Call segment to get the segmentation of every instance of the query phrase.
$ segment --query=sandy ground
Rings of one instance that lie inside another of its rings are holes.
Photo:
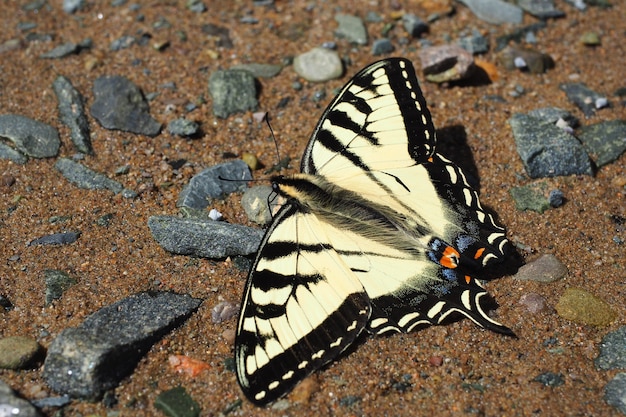
[[[24,40],[20,47],[0,55],[0,112],[21,114],[57,126],[63,142],[60,157],[74,154],[67,129],[59,120],[52,83],[58,75],[66,75],[91,105],[93,81],[99,76],[117,74],[130,78],[146,92],[160,92],[151,105],[151,114],[163,124],[183,114],[186,102],[201,103],[188,117],[200,122],[205,135],[193,141],[162,134],[154,138],[106,130],[89,118],[95,154],[82,161],[94,170],[112,175],[118,166],[130,165],[129,173],[116,179],[141,195],[132,201],[106,191],[81,191],[54,171],[54,158],[18,165],[0,159],[0,174],[15,178],[13,186],[0,186],[0,292],[17,307],[0,315],[0,336],[23,335],[36,338],[45,348],[63,328],[78,325],[87,315],[130,294],[148,289],[171,290],[206,299],[202,307],[186,324],[161,340],[114,392],[119,402],[110,410],[101,403],[71,402],[63,415],[158,415],[153,399],[162,391],[182,384],[208,415],[216,415],[242,396],[234,375],[223,364],[232,354],[232,344],[227,341],[237,321],[213,325],[210,311],[220,300],[239,301],[247,273],[226,260],[192,259],[167,253],[151,238],[147,225],[149,215],[176,213],[176,197],[192,175],[223,160],[223,153],[253,152],[266,166],[275,163],[274,145],[264,124],[258,125],[248,113],[222,120],[212,115],[207,76],[217,69],[248,62],[276,63],[333,39],[336,11],[364,15],[369,9],[383,15],[384,22],[367,25],[371,38],[379,37],[384,25],[399,8],[426,17],[418,1],[367,2],[362,10],[349,1],[321,2],[308,11],[306,1],[277,2],[275,9],[253,6],[251,2],[208,2],[208,13],[190,13],[182,0],[144,3],[139,12],[97,1],[73,16],[62,13],[59,1],[36,12],[20,10],[20,2],[2,2],[0,42],[15,38]],[[517,332],[517,340],[481,330],[467,320],[406,335],[372,338],[313,378],[318,384],[309,402],[295,403],[283,411],[257,409],[246,401],[230,415],[358,415],[601,416],[619,414],[603,401],[603,387],[618,371],[597,371],[593,364],[601,337],[625,324],[624,247],[614,243],[613,236],[625,237],[609,216],[626,216],[624,193],[626,155],[593,176],[546,178],[547,189],[560,188],[568,201],[563,207],[542,213],[516,211],[508,189],[528,183],[506,119],[512,114],[546,106],[566,107],[587,124],[626,117],[626,109],[612,93],[625,84],[626,3],[616,0],[613,9],[591,8],[582,14],[561,0],[556,5],[568,13],[567,18],[551,21],[538,35],[537,49],[552,55],[557,67],[541,76],[498,68],[498,80],[488,85],[445,88],[429,83],[421,83],[437,128],[463,127],[480,176],[482,202],[497,211],[512,241],[527,248],[519,252],[529,261],[544,253],[554,253],[571,271],[565,279],[551,284],[517,281],[507,276],[487,286],[501,306],[496,317]],[[276,77],[261,80],[260,109],[271,112],[281,154],[298,159],[324,107],[348,77],[373,60],[369,47],[354,47],[338,39],[338,52],[353,62],[342,79],[293,91],[292,84],[298,77],[289,66]],[[553,309],[565,288],[584,287],[616,308],[619,318],[608,328],[587,327],[559,318]],[[512,29],[483,23],[458,3],[455,16],[433,22],[428,38],[435,44],[444,44],[446,35],[455,40],[463,30],[476,28],[492,39]],[[560,82],[583,81],[591,88],[608,95],[613,105],[587,120],[558,88]],[[41,366],[25,371],[0,371],[0,377],[27,399],[53,394],[41,378]],[[44,308],[44,269],[61,269],[79,280],[60,300]],[[210,363],[210,368],[194,378],[175,372],[167,363],[170,354],[183,354]],[[59,60],[41,60],[37,56],[64,42],[78,42],[91,37],[93,49]],[[67,230],[81,230],[80,240],[68,246],[25,246],[34,237]],[[239,203],[240,194],[215,204],[229,222],[250,225]],[[206,22],[228,27],[234,48],[221,49],[200,30]],[[109,44],[122,35],[151,34],[148,44],[112,53]],[[396,38],[406,36],[400,24],[390,33],[398,55],[417,61],[418,42],[400,44]],[[550,308],[532,315],[518,301],[530,291],[544,296]],[[36,34],[53,34],[54,41],[26,42],[17,22],[36,22]],[[553,389],[532,380],[543,372],[563,373],[565,383]],[[586,30],[600,33],[602,46],[587,48],[577,41]],[[185,158],[190,164],[175,173],[165,161]],[[108,213],[115,215],[108,229],[95,225],[96,218]],[[324,88],[328,97],[319,104],[305,98]],[[519,84],[527,93],[514,99],[508,93]],[[393,386],[408,377],[412,386],[403,392]],[[249,13],[259,20],[258,25],[238,22]],[[155,30],[152,24],[164,17],[171,26]],[[485,95],[502,95],[507,103],[484,100]],[[361,398],[351,406],[340,405],[349,395]],[[51,224],[51,216],[70,216],[66,222]],[[441,367],[429,364],[432,356],[444,357]],[[495,64],[496,53],[491,51],[482,58]],[[151,45],[167,41],[170,46],[159,51]],[[292,98],[285,108],[276,108],[284,97]],[[175,91],[161,86],[170,81],[176,84]],[[525,24],[536,21],[526,14]]]

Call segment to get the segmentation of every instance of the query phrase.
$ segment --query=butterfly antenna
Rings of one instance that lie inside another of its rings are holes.
[[[265,120],[268,127],[270,131],[272,138],[274,142],[277,155],[277,161],[280,161],[280,154],[277,141],[272,127],[270,121],[269,112],[266,116]]]

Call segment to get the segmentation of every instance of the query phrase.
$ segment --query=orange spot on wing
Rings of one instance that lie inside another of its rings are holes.
[[[477,259],[481,257],[485,249],[486,248],[479,248],[476,252],[474,256],[474,259]]]
[[[459,258],[460,256],[457,250],[450,246],[447,246],[443,252],[443,254],[440,260],[441,265],[448,268],[452,269],[457,267]]]
[[[465,279],[467,284],[470,284],[472,279],[471,276],[467,275],[466,274]]]

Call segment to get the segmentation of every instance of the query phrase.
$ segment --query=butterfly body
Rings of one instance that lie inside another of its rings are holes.
[[[510,334],[510,330],[490,318],[482,308],[487,293],[473,275],[493,262],[501,261],[509,244],[504,230],[481,206],[476,192],[468,184],[461,169],[435,151],[435,130],[411,64],[408,60],[396,58],[377,62],[359,72],[343,89],[325,111],[304,153],[299,174],[274,177],[274,189],[287,200],[275,217],[261,244],[244,293],[235,346],[238,380],[246,396],[256,404],[264,404],[285,394],[300,380],[337,357],[365,330],[377,334],[396,331],[405,332],[424,326],[441,323],[451,315],[459,313],[492,330]]]

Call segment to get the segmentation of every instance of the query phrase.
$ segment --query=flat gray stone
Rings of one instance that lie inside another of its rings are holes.
[[[42,415],[32,404],[18,396],[4,381],[0,380],[0,417],[41,417]]]
[[[489,23],[496,24],[510,23],[517,24],[521,23],[523,15],[522,9],[512,4],[499,0],[458,0],[464,4],[480,19]]]
[[[605,335],[600,344],[600,351],[599,355],[595,360],[595,365],[597,369],[607,370],[616,369],[626,369],[626,326],[622,326],[614,331]]]
[[[79,188],[88,189],[107,189],[117,194],[122,192],[123,186],[118,182],[109,178],[105,175],[92,170],[89,168],[79,163],[67,158],[59,158],[55,164],[55,168],[67,179]]]
[[[70,136],[73,143],[77,150],[85,154],[93,154],[88,120],[85,112],[83,96],[73,86],[67,78],[63,76],[58,76],[53,83],[53,89],[57,97],[58,103],[60,119],[70,130]]]
[[[226,118],[232,114],[250,111],[254,111],[258,108],[257,91],[255,79],[251,73],[245,70],[220,70],[211,74],[209,81],[209,89],[213,102],[213,112],[217,117]]]
[[[353,43],[360,45],[366,45],[368,41],[368,36],[366,28],[361,18],[353,15],[343,14],[335,14],[335,19],[339,25],[335,32],[338,37],[344,38]]]
[[[305,79],[312,82],[322,82],[341,77],[343,73],[343,64],[336,51],[325,48],[318,47],[295,57],[293,63],[294,71]]]
[[[230,256],[243,255],[248,255],[256,252],[261,241],[263,234],[261,230],[241,225],[198,218],[183,218],[172,216],[151,216],[148,221],[148,226],[153,236],[160,246],[169,252],[182,255],[189,255],[213,259],[223,259]]]
[[[60,146],[60,141],[58,131],[53,127],[49,125],[24,116],[11,114],[2,114],[0,117],[0,136],[8,139],[13,142],[17,149],[21,152],[29,156],[36,158],[45,158],[57,156]]]
[[[43,376],[49,386],[57,392],[76,398],[95,400],[99,399],[105,391],[114,388],[125,377],[130,374],[140,360],[156,341],[181,324],[200,306],[201,300],[184,295],[167,292],[143,292],[128,297],[118,302],[102,308],[85,319],[78,327],[65,329],[55,338],[49,347],[44,366]]]

